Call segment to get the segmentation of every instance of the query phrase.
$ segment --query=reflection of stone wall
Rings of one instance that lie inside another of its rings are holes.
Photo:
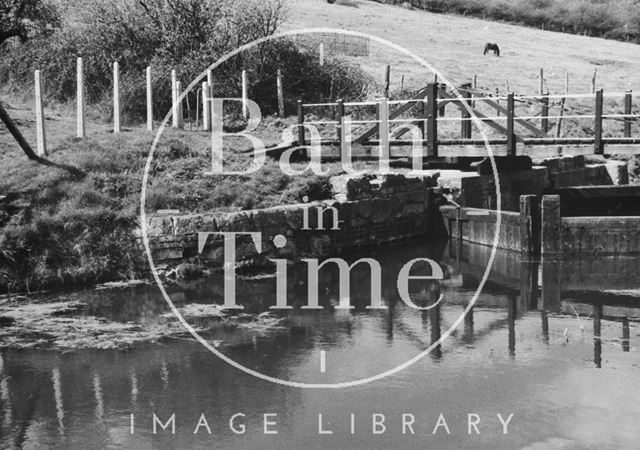
[[[153,215],[148,218],[147,226],[149,241],[155,264],[177,265],[185,261],[211,267],[221,267],[224,257],[222,236],[210,236],[202,254],[197,254],[198,232],[260,232],[262,236],[262,253],[258,254],[249,236],[237,238],[237,259],[250,264],[260,264],[266,262],[266,258],[333,255],[350,248],[396,241],[428,233],[431,203],[429,188],[435,186],[435,178],[408,178],[396,175],[387,176],[337,177],[332,182],[336,196],[340,200],[274,207],[265,209],[224,213],[216,212],[185,215]],[[337,210],[340,223],[338,230],[330,230],[333,224],[332,213],[327,210],[324,214],[324,230],[317,230],[317,207],[332,207]],[[287,237],[286,247],[279,249],[274,246],[272,240],[277,234]],[[309,230],[303,230],[303,212],[306,207],[309,212]],[[138,236],[138,244],[143,244]]]

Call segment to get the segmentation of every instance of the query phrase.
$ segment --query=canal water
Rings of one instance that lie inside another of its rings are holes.
[[[640,258],[594,258],[531,262],[514,253],[498,251],[490,277],[472,309],[442,343],[408,368],[377,381],[341,389],[307,389],[284,386],[253,377],[221,360],[186,333],[123,349],[4,348],[1,352],[0,410],[1,446],[7,448],[373,448],[571,448],[638,448],[640,437],[640,351]],[[237,282],[237,300],[247,308],[228,321],[215,316],[187,318],[205,340],[226,356],[248,368],[278,379],[307,383],[347,382],[369,377],[391,369],[420,354],[447,333],[471,300],[489,260],[489,249],[478,245],[424,243],[371,250],[364,254],[381,262],[383,310],[368,310],[370,283],[367,267],[356,266],[351,278],[351,310],[332,309],[340,300],[337,271],[328,270],[320,279],[319,298],[325,310],[300,310],[307,297],[306,271],[299,267],[289,268],[287,294],[292,310],[263,314],[275,301],[275,278],[268,274],[241,277]],[[102,290],[90,290],[64,294],[64,299],[80,300],[84,305],[76,314],[112,321],[138,324],[148,329],[160,326],[170,309],[155,285]],[[223,301],[224,279],[216,277],[167,286],[171,298],[182,311]],[[412,258],[436,259],[445,272],[445,281],[412,281],[409,290],[414,301],[429,311],[413,310],[400,299],[395,281],[402,266]]]

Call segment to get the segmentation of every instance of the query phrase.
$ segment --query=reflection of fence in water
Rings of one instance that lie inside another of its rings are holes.
[[[369,56],[370,46],[370,42],[369,38],[358,36],[354,36],[331,33],[320,33],[316,34],[311,34],[297,35],[293,38],[297,45],[309,50],[317,50],[322,42],[326,54],[336,55],[357,56]]]

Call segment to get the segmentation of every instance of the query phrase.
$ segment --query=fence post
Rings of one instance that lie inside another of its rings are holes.
[[[541,130],[544,134],[548,134],[549,124],[548,120],[549,114],[549,93],[548,92],[542,97],[542,101],[541,124]]]
[[[305,146],[305,138],[304,117],[304,113],[302,100],[297,100],[298,122],[298,146]]]
[[[147,130],[152,132],[153,128],[153,102],[152,81],[152,77],[151,68],[149,65],[146,69],[146,83],[147,105]]]
[[[391,67],[390,65],[386,65],[385,70],[385,81],[384,96],[385,98],[389,98],[390,80],[390,71]]]
[[[544,69],[542,68],[540,69],[539,82],[539,92],[541,96],[544,94]]]
[[[389,170],[390,153],[389,146],[389,108],[388,99],[384,98],[379,99],[379,127],[380,171],[388,174]]]
[[[319,45],[319,64],[320,66],[324,66],[325,57],[325,53],[324,44],[322,41]]]
[[[540,253],[540,207],[537,195],[521,195],[520,200],[521,251],[532,256]]]
[[[85,137],[85,110],[84,87],[83,64],[83,59],[79,56],[77,59],[77,95],[76,99],[77,107],[77,137],[81,138]]]
[[[427,126],[428,118],[428,111],[427,102],[424,98],[421,101],[420,113],[422,118],[420,129],[421,127],[423,141],[427,141],[428,131],[428,124]]]
[[[431,82],[427,87],[427,106],[428,110],[427,119],[427,137],[428,145],[427,156],[438,157],[437,136],[437,119],[438,115],[437,94],[437,84]]]
[[[465,106],[470,106],[470,100],[465,100],[462,105],[461,112],[461,138],[466,139],[470,139],[472,134],[472,130],[471,115],[467,110]],[[472,95],[467,91],[463,91],[461,94],[463,98],[468,99]]]
[[[119,63],[114,61],[113,68],[113,93],[114,109],[113,113],[114,123],[114,133],[121,133],[120,103],[120,92]]]
[[[474,74],[473,81],[473,91],[474,89],[473,97],[475,97],[477,88],[477,75]],[[475,102],[475,98],[472,102],[472,108],[475,108],[476,103]]]
[[[178,125],[178,128],[182,129],[184,124],[183,121],[184,120],[183,99],[181,99],[182,91],[182,82],[178,80],[176,84],[177,100]]]
[[[175,69],[171,71],[172,95],[172,128],[179,128],[178,107],[178,99],[177,76]]]
[[[246,69],[242,69],[242,113],[244,118],[247,118],[248,114],[248,108],[247,104],[248,94],[248,87],[247,74]]]
[[[513,93],[508,93],[507,98],[507,154],[510,156],[516,156],[516,139],[514,127],[515,106]]]
[[[631,137],[631,117],[627,117],[632,114],[632,91],[627,91],[625,95],[625,101],[624,114],[627,115],[624,120],[624,137]]]
[[[202,82],[202,96],[203,118],[203,131],[209,131],[210,126],[211,122],[210,108],[211,102],[209,93],[210,89],[208,82]]]
[[[337,136],[338,142],[342,142],[342,136],[343,130],[342,128],[343,124],[343,120],[342,120],[345,114],[344,103],[342,99],[338,99],[340,100],[337,100],[337,107],[338,115],[337,119],[338,123],[336,127]]]
[[[45,120],[43,107],[41,74],[40,70],[36,70],[34,74],[35,82],[35,108],[36,112],[37,144],[37,154],[40,156],[47,156],[45,124]]]
[[[595,102],[595,123],[594,127],[595,139],[595,154],[604,154],[604,150],[602,138],[602,132],[603,98],[603,90],[601,89],[596,91]]]
[[[543,255],[548,254],[558,254],[561,250],[561,234],[562,228],[561,219],[560,196],[556,195],[544,195],[542,199],[541,218],[541,252]]]
[[[282,73],[280,67],[277,71],[277,85],[278,107],[278,112],[280,117],[283,118],[285,117],[285,113],[284,96],[283,88]]]

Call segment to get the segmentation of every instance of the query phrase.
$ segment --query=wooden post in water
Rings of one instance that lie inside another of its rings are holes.
[[[77,57],[77,93],[76,97],[77,115],[77,137],[81,138],[85,137],[86,130],[85,127],[85,110],[84,87],[83,65],[83,61],[82,57]]]
[[[427,87],[427,106],[428,110],[427,115],[427,141],[428,143],[427,156],[438,157],[437,134],[437,119],[438,115],[437,94],[438,88],[436,83],[430,83]]]
[[[390,153],[389,144],[389,106],[387,97],[379,100],[379,143],[380,171],[384,173],[389,172]]]
[[[278,113],[281,118],[285,118],[285,112],[284,97],[283,86],[282,73],[280,67],[277,71],[277,86],[278,108]]]
[[[595,154],[604,154],[604,148],[602,138],[602,133],[603,97],[603,90],[601,89],[596,92],[595,101],[595,121],[594,128],[595,140],[594,147]]]
[[[178,129],[182,129],[184,124],[184,120],[183,99],[181,99],[182,93],[182,83],[181,81],[177,81],[176,85],[177,93],[177,99]]]
[[[521,195],[520,198],[521,251],[529,255],[538,255],[540,252],[540,204],[536,195]]]
[[[305,138],[304,117],[304,113],[302,100],[297,100],[298,122],[298,146],[302,146],[305,145]]]
[[[629,352],[630,350],[630,329],[629,318],[625,316],[622,320],[622,348],[623,352]]]
[[[515,124],[515,112],[514,93],[508,93],[507,98],[507,156],[516,156],[516,140],[514,124]]]
[[[203,119],[203,131],[209,131],[211,123],[211,113],[210,115],[211,107],[210,109],[211,104],[210,95],[210,87],[207,81],[202,83],[202,97]]]
[[[542,100],[541,124],[541,130],[544,134],[548,133],[549,124],[548,120],[549,114],[549,94],[548,92],[543,95]]]
[[[35,100],[36,122],[37,148],[37,156],[47,156],[46,134],[45,129],[45,121],[43,105],[41,74],[40,70],[36,70],[34,74],[35,88]]]
[[[385,98],[389,98],[390,80],[390,71],[391,67],[390,65],[386,65],[385,70],[385,81],[384,96]]]
[[[114,129],[114,133],[121,133],[121,119],[120,115],[121,111],[120,102],[120,84],[119,63],[114,61],[113,68],[113,103],[114,101],[113,109]]]
[[[631,118],[628,116],[632,114],[632,91],[627,91],[625,95],[624,108],[624,114],[627,115],[624,120],[624,137],[631,137]]]
[[[248,85],[247,74],[246,69],[242,69],[242,114],[244,118],[248,118],[248,107],[247,103],[248,97]]]
[[[594,341],[594,363],[597,368],[601,368],[602,354],[601,324],[602,317],[603,313],[603,307],[602,303],[593,303],[593,319]]]
[[[544,195],[542,199],[541,218],[541,255],[555,254],[559,254],[562,249],[561,236],[562,228],[560,202],[560,195]]]
[[[172,92],[172,128],[179,128],[178,105],[178,96],[177,77],[176,70],[172,70],[171,74]]]
[[[153,128],[153,102],[152,81],[152,77],[151,68],[149,65],[146,69],[146,78],[147,110],[147,130],[152,132]]]

